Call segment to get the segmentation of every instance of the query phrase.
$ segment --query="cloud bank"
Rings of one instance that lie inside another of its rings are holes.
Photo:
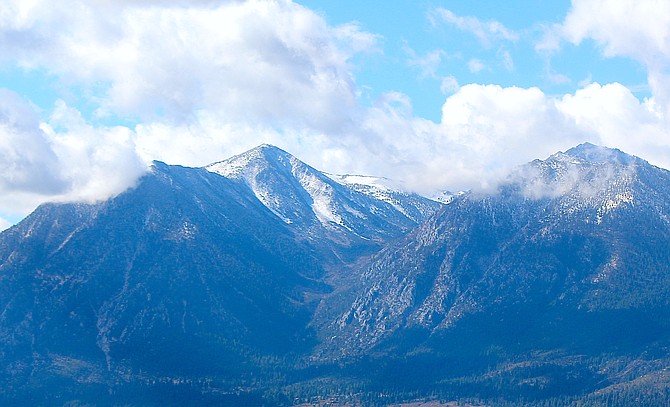
[[[85,1],[7,0],[0,11],[0,67],[31,72],[46,72],[65,90],[60,101],[45,111],[10,90],[0,90],[0,217],[26,213],[44,199],[103,199],[124,190],[142,174],[150,160],[157,159],[170,163],[198,166],[226,158],[262,143],[276,144],[318,168],[337,173],[361,173],[397,179],[418,192],[491,187],[513,166],[563,150],[585,141],[619,148],[670,169],[669,111],[670,7],[665,2],[605,1],[575,0],[562,23],[553,25],[539,49],[559,54],[562,47],[593,40],[605,57],[634,58],[647,70],[652,97],[641,101],[620,83],[586,84],[571,94],[548,95],[538,88],[505,87],[488,84],[462,84],[455,76],[447,76],[442,86],[447,94],[438,123],[414,115],[408,96],[391,90],[369,105],[361,101],[362,85],[356,82],[356,57],[379,51],[384,39],[353,24],[334,26],[314,11],[288,0],[217,1]],[[523,33],[515,32],[497,22],[459,16],[440,8],[431,17],[473,34],[485,46],[520,41]],[[423,76],[434,76],[441,52],[420,64]],[[504,48],[508,69],[515,69],[510,49]],[[93,112],[84,114],[77,108],[82,100]]]
[[[110,197],[128,188],[146,169],[146,165],[137,155],[131,132],[125,127],[105,128],[94,128],[86,124],[77,111],[68,107],[62,102],[58,103],[48,123],[41,122],[34,107],[15,93],[0,88],[0,205],[7,213],[21,213],[27,205],[34,205],[46,199],[54,201],[65,200],[93,201]],[[58,126],[59,131],[55,131],[53,126]]]

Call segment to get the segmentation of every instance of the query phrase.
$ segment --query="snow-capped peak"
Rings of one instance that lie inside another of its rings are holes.
[[[255,148],[225,160],[214,163],[204,167],[210,171],[229,178],[239,179],[245,177],[249,171],[254,169],[257,171],[271,164],[287,166],[295,157],[280,148],[268,144],[264,144]]]
[[[592,163],[622,164],[627,165],[639,160],[638,158],[627,154],[618,149],[610,148],[596,145],[586,142],[561,153],[556,154],[563,154],[584,161]]]
[[[438,204],[417,196],[399,191],[391,181],[380,177],[372,177],[348,175],[344,176],[328,175],[311,167],[283,150],[270,145],[262,145],[247,152],[207,166],[206,170],[246,184],[260,201],[286,223],[297,224],[309,229],[319,224],[329,230],[346,230],[366,239],[378,237],[376,231],[369,228],[368,222],[391,222],[401,229],[405,229],[415,224],[437,209]]]

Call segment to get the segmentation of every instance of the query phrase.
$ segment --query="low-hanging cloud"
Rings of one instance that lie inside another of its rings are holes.
[[[637,171],[637,163],[634,159],[627,162],[617,161],[608,150],[594,152],[601,157],[592,157],[586,162],[578,155],[571,155],[560,152],[553,155],[545,161],[535,161],[517,168],[508,175],[503,183],[507,186],[516,187],[522,195],[532,199],[551,198],[562,197],[567,204],[579,203],[589,205],[597,205],[614,195],[628,199],[632,199],[632,193],[629,189],[629,184],[634,178]],[[586,149],[593,148],[587,145]]]
[[[54,200],[73,200],[96,201],[116,195],[134,184],[140,176],[147,171],[146,161],[139,156],[135,143],[135,133],[129,129],[121,126],[109,127],[93,127],[82,118],[80,112],[61,101],[59,101],[48,123],[41,125],[52,141],[53,149],[60,161],[61,175],[68,185],[68,189]]]
[[[66,183],[59,175],[59,162],[46,135],[40,127],[39,117],[31,105],[17,94],[4,89],[0,89],[0,191],[16,191],[55,194],[65,191]]]
[[[0,208],[9,213],[23,212],[22,204],[32,205],[44,200],[73,200],[94,201],[107,198],[121,192],[134,183],[147,167],[137,154],[132,135],[127,128],[94,128],[86,124],[77,111],[67,107],[64,102],[59,102],[49,122],[41,122],[35,109],[18,95],[6,89],[0,89]]]
[[[624,85],[590,83],[567,95],[548,95],[539,89],[461,83],[451,76],[444,83],[446,97],[438,123],[414,115],[410,98],[400,92],[387,92],[369,107],[361,104],[352,61],[360,53],[377,52],[379,38],[354,24],[332,26],[314,12],[289,0],[211,1],[132,0],[92,2],[68,0],[61,2],[7,0],[0,11],[0,64],[26,70],[44,70],[66,87],[81,87],[96,113],[87,118],[66,101],[59,101],[48,113],[40,112],[11,92],[0,91],[0,155],[2,168],[0,208],[31,207],[36,199],[104,199],[133,184],[153,158],[176,164],[202,166],[264,143],[276,144],[318,168],[334,173],[362,173],[402,180],[408,188],[423,192],[494,187],[513,166],[563,150],[585,141],[615,147],[646,158],[654,164],[670,168],[669,107],[667,69],[670,8],[660,4],[651,17],[646,5],[633,15],[636,20],[651,18],[644,25],[621,22],[625,9],[597,1],[575,0],[565,22],[552,28],[554,49],[566,41],[577,43],[591,38],[601,45],[605,56],[622,56],[640,61],[648,70],[653,97],[640,101]],[[473,32],[482,42],[492,45],[516,41],[518,34],[497,23],[464,18],[442,11],[441,20]],[[134,125],[104,126],[94,123],[107,117],[126,119]],[[435,53],[419,67],[428,75],[435,75],[434,61],[441,57]],[[503,48],[500,55],[513,70],[512,56]],[[630,33],[637,40],[634,48],[626,37]],[[595,6],[607,12],[590,13]]]

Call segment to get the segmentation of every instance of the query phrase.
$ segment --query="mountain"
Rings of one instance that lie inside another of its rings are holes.
[[[280,149],[266,145],[201,169],[155,163],[135,187],[102,203],[47,203],[0,236],[0,405],[379,405],[448,401],[468,405],[668,405],[670,396],[670,232],[670,173],[617,150],[585,144],[517,168],[493,193],[469,192],[445,195],[444,205],[400,190],[391,181],[376,177],[324,174]]]
[[[57,383],[65,390],[80,382],[105,386],[115,382],[130,383],[146,380],[188,380],[195,374],[237,378],[251,367],[250,355],[284,354],[309,345],[311,335],[305,328],[310,319],[310,298],[332,290],[320,280],[324,272],[318,255],[259,201],[236,183],[208,171],[156,163],[134,189],[98,205],[70,204],[45,204],[23,221],[0,236],[0,344],[1,374],[12,386],[2,386],[6,396],[14,387],[42,390]]]
[[[312,241],[331,242],[335,244],[335,251],[366,244],[378,250],[378,244],[392,238],[402,236],[440,208],[441,204],[423,197],[386,188],[383,195],[376,190],[361,188],[356,184],[337,182],[332,178],[304,163],[288,153],[272,145],[263,145],[242,154],[206,167],[210,171],[236,181],[248,188],[265,206],[284,222],[288,224],[304,237]]]
[[[361,272],[360,287],[352,304],[329,305],[343,310],[322,333],[324,338],[336,338],[332,343],[324,342],[324,355],[376,355],[398,361],[393,371],[383,371],[384,381],[408,384],[404,371],[424,371],[416,385],[433,392],[446,382],[468,383],[482,393],[495,386],[528,387],[531,394],[558,392],[580,394],[621,382],[625,370],[629,376],[648,374],[664,377],[663,368],[669,361],[670,338],[670,172],[616,150],[585,144],[542,160],[536,160],[514,171],[494,195],[470,193],[458,196],[435,216],[384,249]]]
[[[109,387],[109,392],[137,393],[133,402],[156,401],[141,399],[149,383],[178,382],[200,394],[203,380],[216,392],[227,392],[251,380],[269,380],[263,377],[281,374],[283,358],[309,351],[317,338],[309,324],[318,300],[335,289],[329,281],[334,272],[344,273],[343,252],[353,263],[360,255],[381,246],[385,240],[401,236],[418,224],[390,204],[341,185],[274,146],[264,146],[206,168],[189,168],[156,162],[133,189],[99,204],[65,203],[44,204],[19,224],[0,234],[0,379],[7,385],[0,388],[0,399],[33,396],[39,405],[47,397],[77,394],[80,384],[94,394]],[[424,214],[441,206],[422,197]]]
[[[359,175],[346,175],[326,174],[331,178],[337,182],[353,190],[366,194],[391,205],[397,210],[410,219],[418,224],[422,222],[437,211],[442,206],[435,203],[442,201],[432,198],[428,199],[415,193],[409,193],[403,188],[388,178]]]

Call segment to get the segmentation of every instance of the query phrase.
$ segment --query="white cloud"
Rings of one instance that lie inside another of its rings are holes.
[[[0,232],[1,232],[7,229],[12,226],[12,223],[2,218],[0,218]]]
[[[58,157],[62,176],[67,182],[68,188],[63,194],[51,198],[58,200],[77,200],[94,201],[114,196],[133,184],[147,170],[147,166],[137,153],[134,133],[126,127],[93,127],[84,120],[79,111],[59,101],[48,123],[43,123],[42,128],[50,138],[54,151]],[[55,132],[54,128],[62,129]]]
[[[385,175],[402,181],[420,191],[427,192],[436,188],[461,189],[491,189],[515,166],[533,159],[546,157],[560,150],[564,151],[584,141],[618,148],[646,159],[657,165],[670,168],[670,141],[666,135],[669,127],[651,101],[641,102],[625,87],[615,83],[602,86],[594,83],[572,94],[554,96],[548,95],[537,88],[524,88],[471,84],[461,86],[458,91],[445,100],[441,122],[437,123],[410,116],[408,108],[397,109],[385,103],[369,111],[363,126],[365,130],[356,140],[358,145],[348,140],[345,151],[356,151],[361,160],[346,165],[358,165],[358,169],[366,173]]]
[[[598,140],[602,145],[614,146],[632,154],[636,154],[660,166],[670,168],[670,139],[667,135],[670,129],[670,125],[658,109],[653,100],[641,102],[623,85],[615,83],[602,86],[597,83],[593,83],[571,95],[565,95],[558,103],[559,108],[572,118],[579,127],[589,134],[597,135]]]
[[[468,68],[470,72],[474,73],[478,73],[485,69],[487,67],[486,66],[481,60],[477,59],[470,59],[468,62]]]
[[[405,181],[407,185],[425,191],[435,188],[461,189],[474,187],[489,188],[512,167],[535,158],[541,158],[585,141],[616,147],[649,159],[655,164],[670,167],[668,134],[670,127],[664,117],[664,105],[658,97],[641,102],[623,85],[590,83],[573,94],[549,96],[539,89],[470,84],[460,86],[455,78],[446,77],[443,88],[449,93],[442,110],[442,119],[439,124],[413,116],[410,100],[404,95],[392,92],[384,95],[371,109],[356,106],[349,119],[349,131],[336,136],[322,127],[290,128],[279,129],[262,123],[232,122],[210,111],[198,111],[195,124],[149,123],[138,127],[138,146],[149,157],[171,152],[169,162],[180,162],[186,151],[192,151],[193,161],[212,156],[211,161],[242,151],[261,142],[270,142],[293,152],[316,167],[335,172],[356,172],[387,176]],[[444,20],[476,34],[481,41],[515,40],[516,34],[498,25],[456,16],[449,12],[441,15]],[[433,75],[444,54],[437,52],[413,59],[426,75]],[[554,81],[563,82],[571,80],[548,69],[547,75]],[[473,58],[469,67],[475,71],[485,69],[484,63]],[[556,37],[544,46],[548,50],[555,45]],[[505,49],[499,55],[505,63]],[[513,62],[508,52],[511,68]]]
[[[141,124],[136,127],[136,144],[138,153],[145,161],[156,160],[193,166],[203,166],[242,152],[263,143],[268,143],[289,149],[298,144],[292,137],[292,131],[279,131],[268,126],[237,123],[227,123],[215,114],[211,115],[206,112],[200,112],[193,123],[183,124],[177,124],[166,122],[156,122]]]
[[[446,154],[452,162],[452,166],[443,169],[442,182],[464,188],[468,185],[484,187],[491,186],[512,166],[571,146],[582,140],[584,136],[574,123],[559,110],[552,99],[536,88],[525,89],[513,87],[505,88],[495,85],[471,85],[463,85],[456,94],[448,98],[443,107],[443,115],[440,127],[444,143],[438,150],[442,154]],[[440,155],[435,155],[434,160],[440,160]]]
[[[663,0],[648,0],[644,1],[628,0],[620,0],[615,2],[604,0],[573,0],[571,9],[568,13],[562,26],[564,36],[574,43],[579,43],[588,38],[595,40],[601,47],[606,56],[627,56],[643,62],[651,66],[659,62],[665,64],[668,58],[667,54],[670,49],[670,3]]]
[[[649,67],[654,98],[640,102],[621,84],[586,84],[574,94],[550,96],[537,89],[460,83],[455,77],[437,75],[445,53],[439,50],[411,59],[424,75],[442,79],[441,90],[447,95],[439,124],[414,116],[408,96],[397,92],[387,92],[369,108],[360,105],[350,63],[352,56],[376,48],[377,38],[354,25],[331,27],[322,17],[290,1],[197,1],[137,0],[90,2],[67,0],[61,2],[8,0],[0,11],[0,62],[43,70],[60,78],[64,86],[83,87],[101,116],[138,116],[142,123],[132,128],[95,126],[66,102],[58,102],[48,117],[40,118],[34,107],[11,92],[0,90],[0,208],[10,214],[45,199],[99,199],[118,193],[144,172],[146,160],[157,159],[170,163],[197,166],[223,159],[262,143],[273,143],[323,170],[388,176],[424,192],[437,188],[461,189],[491,187],[512,166],[588,141],[618,147],[670,168],[670,134],[662,88],[668,52],[663,18],[655,18],[648,27],[608,28],[622,12],[618,4],[605,20],[599,15],[587,18],[594,4],[576,1],[559,34],[575,42],[594,37],[608,54],[635,58]],[[497,22],[457,16],[444,8],[435,15],[443,21],[474,34],[485,46],[518,39],[517,34]],[[634,50],[624,36],[627,29],[639,31],[640,50]],[[509,71],[515,68],[510,52],[499,47],[497,56]],[[473,73],[487,68],[481,60],[471,59],[468,64]],[[547,36],[540,50],[554,50],[556,37]],[[548,75],[556,80],[570,80],[548,70]]]
[[[144,1],[136,0],[91,2],[80,0],[66,0],[56,3],[46,0],[7,0],[0,9],[0,64],[42,71],[58,79],[62,88],[97,108],[97,117],[125,117],[142,122],[135,128],[94,126],[75,109],[60,101],[49,118],[40,118],[33,108],[10,92],[0,93],[0,207],[12,212],[24,212],[43,200],[81,199],[92,200],[108,197],[131,185],[145,169],[144,161],[155,158],[186,165],[202,165],[264,142],[305,150],[305,145],[328,136],[346,138],[361,115],[349,59],[357,53],[376,50],[377,37],[352,24],[333,27],[315,13],[289,0],[265,1]],[[325,156],[330,153],[326,142],[319,142]]]
[[[19,214],[26,212],[43,200],[83,200],[92,201],[109,197],[126,189],[146,170],[146,166],[136,154],[131,132],[126,128],[94,128],[85,124],[77,111],[60,101],[49,123],[41,122],[34,107],[11,91],[0,89],[0,209]]]
[[[452,25],[463,31],[469,32],[478,38],[483,45],[489,47],[494,40],[516,41],[519,37],[517,33],[507,28],[501,23],[494,20],[482,21],[475,17],[469,16],[458,16],[448,9],[442,8],[437,8],[434,12],[433,23],[437,19]]]
[[[652,93],[658,104],[662,106],[666,115],[670,115],[670,33],[670,2],[659,0],[638,1],[634,0],[622,0],[614,2],[602,0],[573,0],[571,8],[562,25],[557,28],[565,39],[575,44],[579,44],[589,38],[597,43],[606,57],[622,57],[631,58],[643,64],[647,70],[649,83]]]
[[[450,94],[454,93],[459,90],[460,86],[457,79],[454,76],[450,75],[443,78],[440,87],[441,92],[444,94]]]
[[[59,174],[59,161],[53,150],[48,138],[40,128],[39,118],[33,107],[18,95],[5,89],[0,89],[0,191],[8,192],[13,191],[48,193],[58,193],[65,190],[66,184]]]
[[[181,122],[188,121],[200,110],[215,111],[228,120],[258,121],[276,126],[308,127],[333,132],[343,130],[356,107],[355,88],[348,61],[353,54],[375,47],[376,38],[351,24],[332,28],[317,14],[290,1],[194,2],[187,8],[165,1],[155,1],[148,5],[138,1],[94,3],[72,0],[56,4],[46,0],[25,1],[9,0],[9,7],[0,16],[0,50],[5,58],[13,58],[22,66],[45,69],[65,80],[103,88],[96,96],[101,104],[100,114],[138,115],[144,120],[152,120],[162,115]]]

